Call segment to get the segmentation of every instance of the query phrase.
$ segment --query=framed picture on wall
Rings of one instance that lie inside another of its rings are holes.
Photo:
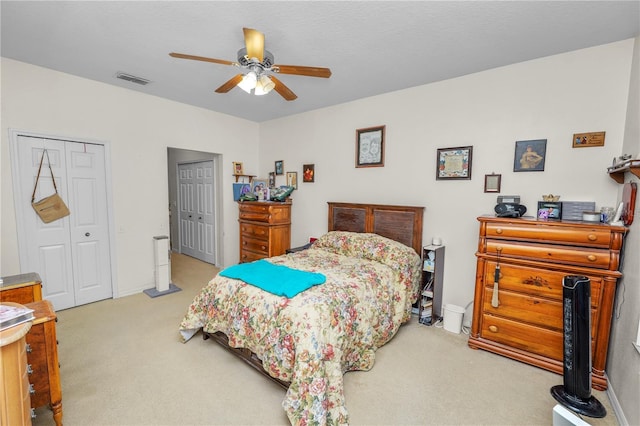
[[[385,125],[381,126],[359,129],[356,130],[356,168],[365,167],[384,167],[385,135]]]
[[[273,188],[275,187],[276,177],[276,173],[274,172],[269,172],[268,179],[268,184],[269,188]]]
[[[243,163],[241,162],[233,162],[233,174],[236,175],[242,175],[244,174],[243,167]]]
[[[304,164],[303,167],[303,182],[308,182],[310,183],[315,181],[315,165],[313,164]]]
[[[286,175],[286,182],[287,186],[290,186],[297,190],[298,187],[297,172],[287,172]]]
[[[437,180],[464,179],[471,180],[472,158],[473,146],[467,146],[465,147],[443,148],[437,150],[437,161],[436,178]]]
[[[485,174],[484,193],[499,193],[501,188],[501,174]]]
[[[514,172],[544,171],[545,165],[546,149],[547,139],[540,139],[538,140],[534,140],[516,141],[516,144],[514,158]]]
[[[277,160],[279,161],[275,161],[275,174],[278,175],[283,175],[284,173],[284,171],[283,160]]]

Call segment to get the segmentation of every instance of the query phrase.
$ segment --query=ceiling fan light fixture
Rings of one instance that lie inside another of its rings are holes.
[[[259,96],[267,94],[275,88],[275,84],[268,76],[263,74],[260,77],[256,85],[254,92],[255,95]]]
[[[249,93],[256,87],[257,81],[257,76],[255,72],[251,71],[251,72],[247,73],[240,82],[237,86],[239,87],[246,92]]]

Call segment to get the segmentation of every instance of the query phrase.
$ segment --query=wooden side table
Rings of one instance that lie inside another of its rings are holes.
[[[5,302],[12,302],[21,304],[25,304],[37,301],[42,300],[42,282],[38,273],[26,273],[17,275],[2,277],[2,283],[0,283],[0,301]]]
[[[28,373],[26,351],[25,336],[33,324],[30,321],[0,331],[0,356],[2,360],[0,364],[0,401],[0,424],[5,425],[31,425],[31,414]]]
[[[32,327],[26,337],[28,362],[31,366],[32,372],[30,379],[35,392],[31,396],[31,407],[36,408],[48,404],[53,412],[53,418],[57,426],[62,426],[62,401],[56,331],[56,314],[50,301],[43,300],[24,305],[35,311]]]

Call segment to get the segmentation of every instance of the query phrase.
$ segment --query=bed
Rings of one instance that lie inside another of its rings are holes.
[[[279,296],[244,281],[223,276],[234,267],[227,268],[211,280],[194,299],[180,325],[180,334],[185,342],[202,329],[204,338],[211,338],[287,389],[283,405],[291,424],[348,424],[343,387],[343,376],[346,371],[371,369],[375,359],[375,351],[394,337],[402,323],[410,319],[412,305],[418,295],[421,270],[419,253],[421,248],[423,207],[416,207],[330,202],[328,232],[312,244],[308,249],[266,259],[268,266],[323,276],[327,280],[292,297]]]

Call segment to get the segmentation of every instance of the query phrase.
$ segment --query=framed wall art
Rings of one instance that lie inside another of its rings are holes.
[[[273,188],[275,187],[276,177],[276,173],[274,172],[269,172],[268,177],[268,184],[269,188]]]
[[[539,171],[544,171],[545,163],[547,139],[541,139],[537,140],[516,141],[516,144],[514,158],[514,172]]]
[[[501,174],[492,174],[494,173],[485,175],[484,188],[484,193],[499,193],[501,188]]]
[[[286,175],[286,185],[289,186],[293,187],[294,189],[298,189],[298,185],[297,172],[287,172]]]
[[[381,126],[359,129],[356,130],[356,168],[365,167],[383,167],[384,165],[385,137],[385,125]]]
[[[604,146],[605,142],[605,131],[601,132],[579,133],[573,135],[573,148],[588,147]]]
[[[315,180],[315,165],[313,164],[304,164],[303,167],[303,182],[314,182]]]
[[[279,161],[275,161],[275,174],[278,175],[283,175],[284,173],[284,171],[283,160],[277,160]]]
[[[243,163],[241,162],[233,162],[233,174],[236,175],[242,175],[244,174],[243,167]]]
[[[472,162],[472,156],[473,146],[467,146],[465,147],[443,148],[437,150],[437,159],[436,180],[462,179],[471,180]]]

